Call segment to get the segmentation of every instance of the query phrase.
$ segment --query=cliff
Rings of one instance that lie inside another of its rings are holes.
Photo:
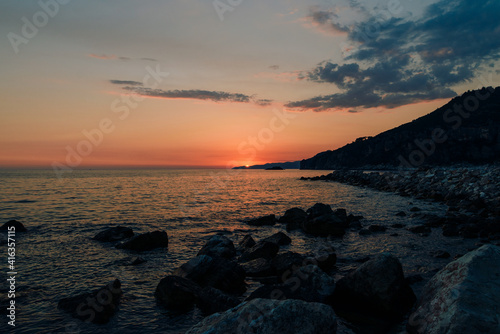
[[[443,166],[462,163],[479,164],[490,163],[500,161],[500,87],[495,88],[489,87],[473,91],[469,91],[460,96],[454,98],[444,106],[422,117],[373,137],[363,137],[345,146],[333,151],[322,152],[311,158],[302,160],[300,164],[300,169],[341,169],[346,168],[357,169],[406,167],[437,166]]]

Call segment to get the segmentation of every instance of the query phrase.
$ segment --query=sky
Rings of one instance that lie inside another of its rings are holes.
[[[2,0],[0,4],[0,167],[46,167],[61,171],[99,166],[225,167],[300,160],[325,150],[336,149],[361,137],[374,135],[427,114],[467,90],[500,85],[500,1],[400,0],[176,0],[107,0]]]

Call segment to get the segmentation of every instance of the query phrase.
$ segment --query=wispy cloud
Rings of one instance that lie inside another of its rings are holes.
[[[250,103],[254,103],[260,106],[265,106],[269,105],[274,101],[267,99],[259,99],[254,95],[249,95],[238,93],[232,93],[220,91],[213,91],[196,89],[188,90],[171,90],[155,89],[144,87],[142,83],[137,81],[119,80],[109,80],[113,84],[123,86],[122,89],[133,92],[141,96],[170,99],[183,99],[204,100],[208,100],[216,102],[229,102]]]
[[[87,55],[89,57],[104,60],[113,60],[128,61],[135,60],[150,61],[157,62],[158,60],[151,58],[144,57],[142,58],[134,58],[123,56],[119,56],[111,54],[112,55],[104,54],[96,54],[92,53]]]

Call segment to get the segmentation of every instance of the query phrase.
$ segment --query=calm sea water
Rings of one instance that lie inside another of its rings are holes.
[[[278,215],[295,206],[306,209],[317,202],[329,204],[334,208],[345,208],[350,213],[364,216],[363,225],[378,224],[389,226],[395,223],[416,224],[420,222],[419,217],[407,218],[395,217],[396,213],[414,206],[420,207],[424,213],[443,214],[446,209],[445,205],[401,197],[396,195],[334,183],[299,181],[300,176],[313,176],[323,174],[317,171],[209,170],[78,170],[59,181],[52,171],[33,170],[29,171],[0,171],[0,224],[12,219],[20,220],[30,230],[27,234],[17,233],[17,292],[16,296],[17,314],[15,331],[10,330],[5,315],[0,319],[0,332],[31,333],[181,333],[203,317],[196,311],[183,315],[173,314],[156,305],[153,293],[159,281],[194,256],[211,235],[222,232],[236,242],[249,232],[259,239],[281,230],[280,226],[255,229],[242,222],[245,218],[274,213]],[[386,233],[360,237],[356,231],[349,231],[343,239],[308,238],[298,231],[290,233],[293,243],[283,249],[304,252],[313,249],[317,243],[326,241],[336,248],[339,259],[337,277],[359,264],[354,260],[386,251],[392,252],[400,258],[407,275],[420,274],[427,278],[450,260],[438,260],[429,255],[431,250],[446,249],[453,255],[464,253],[474,242],[442,237],[439,228],[428,237],[414,235],[403,229],[393,229]],[[84,324],[57,309],[57,303],[62,298],[101,287],[114,278],[120,278],[124,293],[119,310],[107,325]],[[168,250],[155,250],[140,254],[147,262],[137,266],[120,266],[116,261],[135,254],[90,239],[104,228],[119,225],[131,227],[137,233],[161,229],[167,231],[170,241]],[[0,277],[2,281],[0,302],[3,310],[6,302],[7,245],[3,245]],[[350,333],[349,324],[342,324],[341,332]],[[422,287],[417,284],[414,288],[417,292]],[[400,236],[389,236],[396,231]]]

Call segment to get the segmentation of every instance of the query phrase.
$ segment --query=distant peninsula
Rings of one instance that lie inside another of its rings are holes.
[[[371,137],[362,137],[347,145],[335,150],[322,152],[309,159],[305,159],[300,162],[300,169],[319,170],[346,169],[375,169],[418,168],[428,166],[447,166],[459,164],[484,164],[500,162],[500,88],[487,87],[479,90],[469,91],[460,96],[454,98],[442,107],[413,121]]]
[[[232,169],[271,169],[278,170],[274,168],[291,169],[299,169],[300,167],[300,161],[294,161],[292,162],[273,163],[269,163],[260,165],[254,165],[246,167],[247,166],[241,166],[235,167]]]

